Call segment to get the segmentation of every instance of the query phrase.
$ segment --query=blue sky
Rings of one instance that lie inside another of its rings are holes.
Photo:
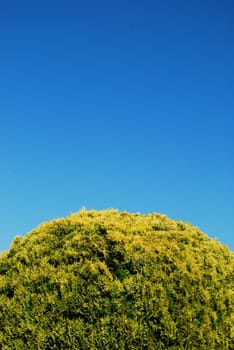
[[[78,211],[82,207],[99,209],[112,208],[134,212],[159,212],[172,218],[190,222],[234,250],[234,153],[234,4],[232,0],[194,1],[155,0],[81,1],[23,1],[3,0],[0,4],[0,182],[0,251],[8,249],[15,234],[24,235],[42,222]]]

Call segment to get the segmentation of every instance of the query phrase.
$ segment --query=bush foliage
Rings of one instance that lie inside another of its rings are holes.
[[[99,349],[114,350],[143,349],[147,350],[198,349],[211,350],[234,349],[234,314],[233,285],[234,257],[227,247],[208,237],[190,224],[171,220],[165,216],[157,214],[131,214],[114,210],[100,211],[91,211],[81,210],[79,213],[43,224],[24,237],[16,237],[9,250],[0,254],[0,348],[4,350],[57,349],[92,350]]]

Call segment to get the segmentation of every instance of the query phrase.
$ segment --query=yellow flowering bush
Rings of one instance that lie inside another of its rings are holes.
[[[38,349],[91,350],[130,350],[137,349],[154,350],[159,349],[229,350],[234,349],[234,255],[230,250],[189,224],[172,220],[161,214],[132,214],[115,210],[97,211],[82,210],[75,214],[43,224],[24,237],[16,237],[8,251],[0,254],[0,350],[34,350]]]

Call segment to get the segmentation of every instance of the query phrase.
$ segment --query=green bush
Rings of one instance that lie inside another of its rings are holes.
[[[98,349],[117,350],[143,349],[147,350],[176,349],[234,350],[234,310],[233,287],[234,255],[227,248],[189,224],[170,220],[165,216],[157,214],[141,215],[113,210],[101,211],[81,211],[64,219],[59,219],[43,224],[24,237],[16,237],[9,250],[0,255],[0,349],[5,350],[56,349],[93,350]]]

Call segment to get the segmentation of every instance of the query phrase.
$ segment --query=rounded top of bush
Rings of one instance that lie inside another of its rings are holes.
[[[0,255],[0,349],[65,349],[107,349],[111,350],[118,349],[179,349],[234,349],[234,275],[234,255],[230,250],[189,224],[168,219],[166,216],[157,214],[132,214],[115,210],[97,211],[80,210],[77,214],[73,214],[64,219],[58,219],[41,225],[24,237],[16,237],[8,251]]]

